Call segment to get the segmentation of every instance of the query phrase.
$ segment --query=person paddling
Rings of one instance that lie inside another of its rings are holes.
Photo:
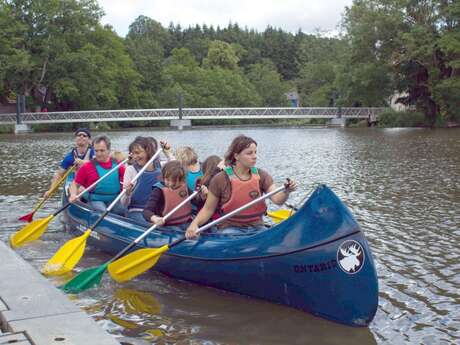
[[[76,146],[72,150],[66,154],[61,162],[60,166],[55,172],[51,181],[49,189],[44,193],[43,197],[46,198],[51,194],[53,190],[53,186],[62,178],[67,170],[76,163],[77,166],[76,169],[80,168],[80,167],[94,157],[94,151],[91,145],[91,134],[89,129],[85,128],[80,128],[75,131],[75,142]]]
[[[116,160],[111,157],[111,142],[107,136],[103,135],[94,138],[94,143],[95,159],[84,164],[78,171],[73,182],[70,186],[69,202],[73,202],[77,201],[77,195],[80,187],[88,187],[118,164]],[[123,182],[123,178],[125,171],[125,166],[121,165],[118,169],[104,180],[96,185],[97,186],[84,197],[95,210],[105,211],[112,201],[117,197],[121,190],[121,185]],[[112,212],[122,215],[125,215],[125,208],[118,202],[112,210]]]
[[[124,184],[123,188],[127,190],[126,194],[121,199],[121,203],[128,208],[127,217],[142,223],[146,223],[143,215],[143,211],[146,205],[153,186],[161,180],[161,166],[162,162],[158,159],[151,163],[137,181],[133,185],[132,181],[135,176],[157,151],[158,147],[157,141],[151,137],[146,137],[138,136],[129,146],[129,151],[134,163],[130,165],[126,168],[124,179]],[[172,158],[170,151],[170,145],[166,142],[161,142],[162,149],[168,161]]]
[[[163,166],[162,171],[162,177],[163,181],[156,184],[153,189],[143,213],[145,220],[160,226],[177,226],[180,230],[184,231],[190,220],[192,215],[192,209],[190,201],[187,203],[170,218],[165,221],[163,217],[188,197],[189,194],[186,182],[186,173],[184,168],[179,161],[170,161]]]
[[[223,216],[264,194],[269,193],[277,188],[271,176],[264,170],[256,168],[257,156],[257,144],[255,140],[241,134],[233,140],[225,155],[225,161],[226,167],[211,180],[205,204],[187,229],[186,234],[187,239],[197,238],[197,229],[208,221],[217,209]],[[262,201],[231,217],[219,224],[219,230],[225,234],[245,234],[265,229],[263,222],[263,216],[267,210],[266,203]],[[289,180],[285,191],[273,195],[269,198],[277,205],[282,205],[288,198],[290,193],[296,189],[296,184],[293,180]]]

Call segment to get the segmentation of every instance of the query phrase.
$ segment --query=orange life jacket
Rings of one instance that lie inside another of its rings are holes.
[[[224,215],[248,203],[261,196],[260,183],[260,176],[256,167],[251,168],[251,177],[249,180],[245,181],[240,180],[234,173],[232,167],[227,167],[225,170],[231,182],[231,194],[230,198],[221,208],[221,210]],[[262,220],[262,216],[266,213],[267,208],[264,200],[263,200],[229,218],[228,221],[242,224],[256,222]]]
[[[162,217],[166,215],[189,196],[187,186],[186,184],[174,190],[165,186],[159,182],[156,186],[160,187],[162,191],[164,198],[164,208],[162,213]],[[191,220],[192,211],[191,202],[189,201],[173,214],[166,220],[165,225],[173,225],[182,224],[187,222]]]

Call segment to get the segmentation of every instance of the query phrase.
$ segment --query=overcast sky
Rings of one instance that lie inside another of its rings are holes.
[[[242,27],[252,28],[263,32],[268,25],[295,33],[299,29],[306,33],[313,33],[318,29],[325,32],[337,32],[337,27],[346,6],[350,6],[354,0],[231,0],[227,1],[221,0],[97,0],[106,13],[102,20],[103,24],[109,24],[113,26],[118,35],[123,36],[127,34],[129,26],[139,15],[145,15],[159,22],[166,28],[170,22],[186,27],[197,24],[202,24],[225,27],[230,23],[237,23]]]

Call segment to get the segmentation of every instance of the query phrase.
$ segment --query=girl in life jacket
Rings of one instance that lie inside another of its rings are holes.
[[[163,217],[189,196],[186,180],[186,173],[184,168],[179,161],[170,161],[163,166],[162,171],[162,175],[163,181],[156,184],[153,189],[143,213],[145,220],[160,226],[179,226],[180,230],[185,230],[187,223],[191,220],[192,212],[191,202],[188,202],[165,221]]]
[[[224,216],[225,215],[259,197],[263,194],[269,193],[277,188],[272,178],[266,171],[256,168],[257,156],[257,144],[255,140],[241,134],[233,140],[225,155],[225,161],[226,167],[211,180],[205,204],[186,231],[186,238],[192,239],[197,237],[197,229],[208,221],[217,209]],[[219,223],[218,227],[225,234],[244,234],[265,229],[263,225],[263,216],[266,210],[266,202],[262,201]],[[285,191],[272,195],[270,199],[277,205],[282,205],[288,198],[291,191],[295,190],[297,184],[291,179]]]
[[[154,160],[134,183],[132,181],[137,174],[145,165],[157,151],[158,147],[157,141],[151,137],[146,137],[138,136],[129,146],[129,152],[132,158],[130,164],[126,169],[124,177],[124,188],[126,191],[120,202],[128,209],[127,217],[146,225],[143,215],[143,211],[146,205],[153,186],[161,180],[161,163],[159,159]],[[163,152],[168,160],[171,157],[169,144],[162,141]]]

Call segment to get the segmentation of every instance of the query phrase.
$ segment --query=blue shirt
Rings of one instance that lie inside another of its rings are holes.
[[[187,186],[190,191],[194,191],[196,186],[196,180],[204,175],[200,168],[200,170],[196,172],[187,171],[186,176],[186,180]]]
[[[60,165],[60,166],[63,170],[67,170],[69,168],[74,164],[75,160],[75,155],[80,159],[84,159],[86,154],[80,155],[77,152],[76,148],[73,148],[70,152],[65,155]],[[94,156],[94,151],[93,147],[90,147],[89,155],[89,159],[92,159]]]

